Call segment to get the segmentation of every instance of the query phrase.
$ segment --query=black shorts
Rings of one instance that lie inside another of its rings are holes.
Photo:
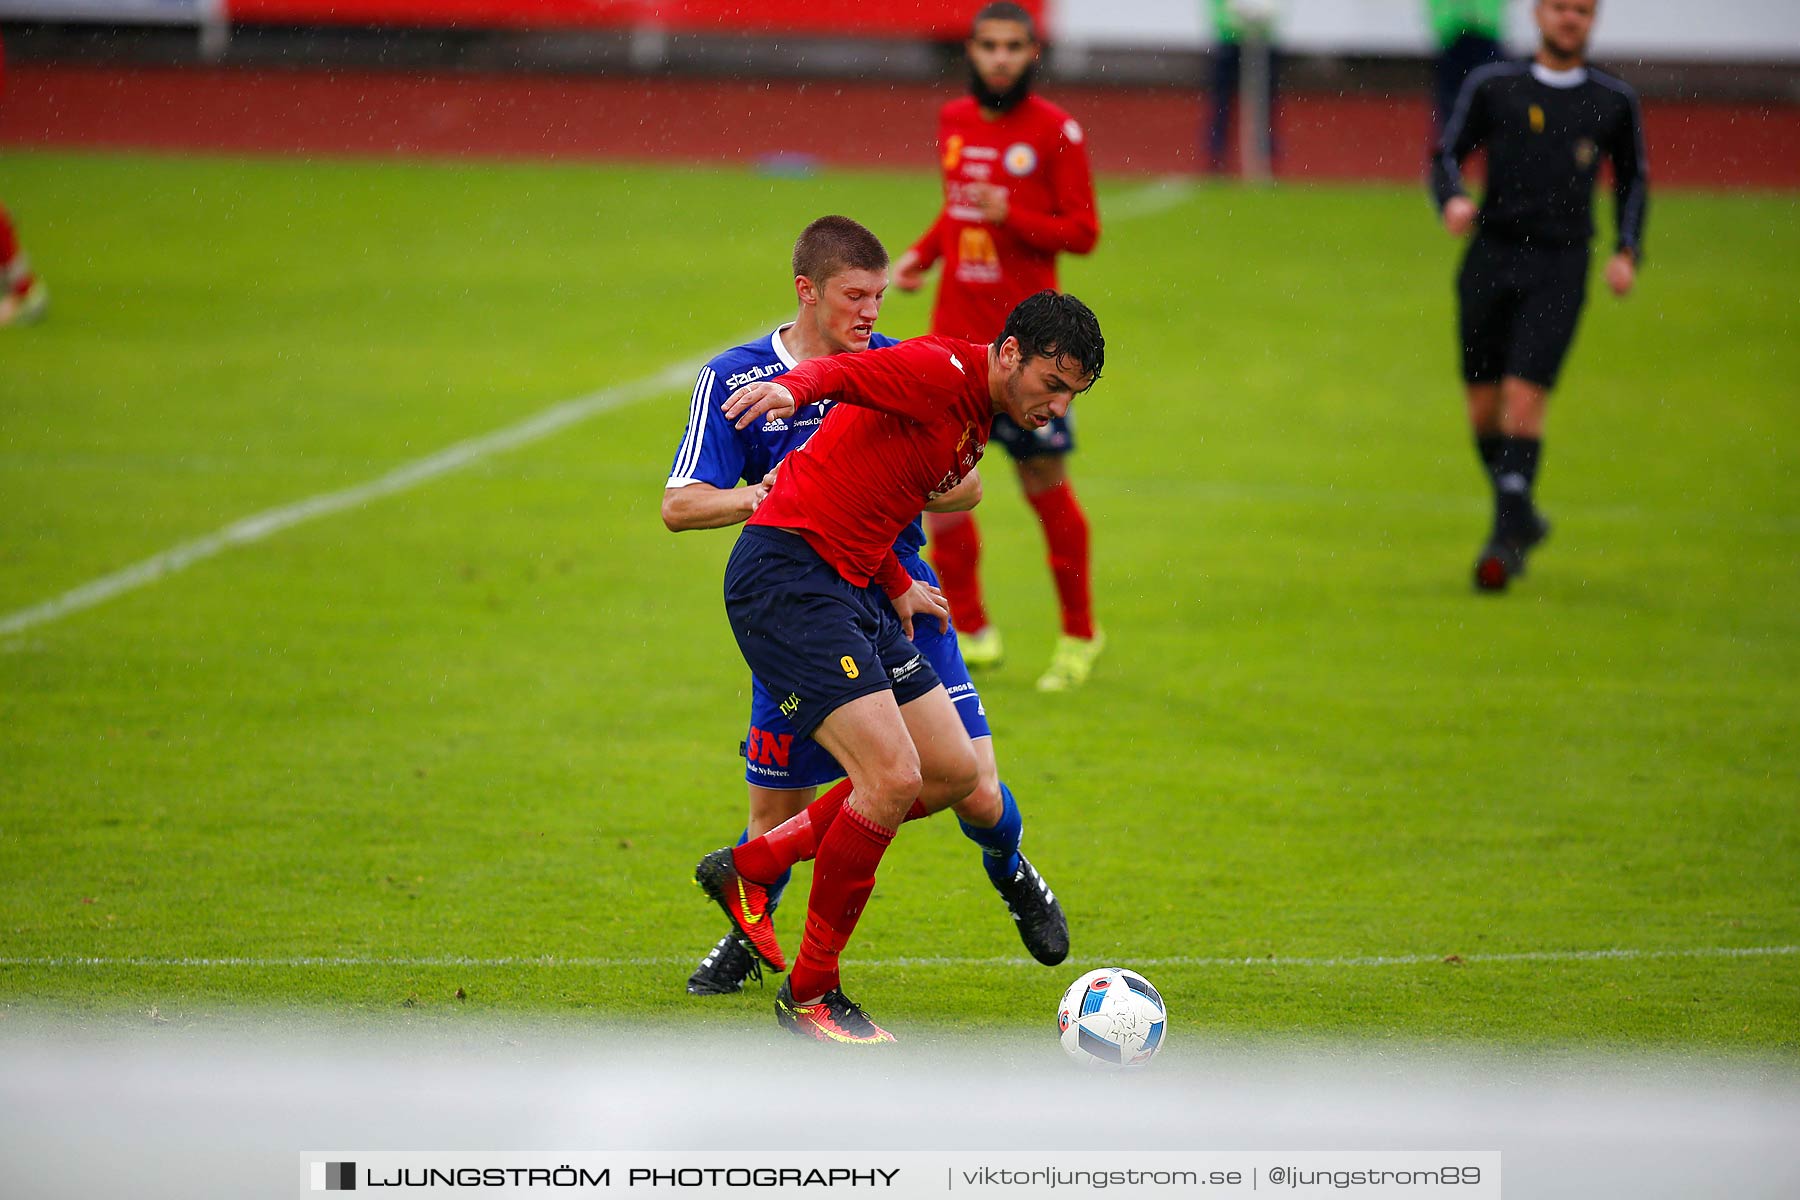
[[[767,687],[798,736],[808,738],[830,712],[866,694],[892,689],[897,704],[905,705],[939,686],[939,678],[923,655],[905,638],[899,622],[877,586],[859,588],[844,580],[798,533],[766,526],[745,526],[734,547],[724,576],[724,598],[732,631],[753,674]]]
[[[1459,325],[1464,380],[1471,384],[1498,382],[1504,376],[1514,376],[1549,389],[1554,386],[1574,336],[1586,294],[1589,259],[1588,246],[1533,246],[1477,236],[1469,248],[1458,277]]]
[[[1048,424],[1038,430],[1027,431],[1003,414],[995,417],[992,427],[991,440],[999,442],[1016,462],[1031,458],[1066,455],[1076,449],[1072,409],[1066,417],[1053,417]]]

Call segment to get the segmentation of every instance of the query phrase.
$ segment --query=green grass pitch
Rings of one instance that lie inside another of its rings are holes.
[[[1540,495],[1557,531],[1512,594],[1478,598],[1466,578],[1487,514],[1453,369],[1451,283],[1456,253],[1417,190],[1380,187],[1155,188],[1107,180],[1102,247],[1064,272],[1108,332],[1106,378],[1081,404],[1076,483],[1094,521],[1098,612],[1112,643],[1089,689],[1058,701],[1031,690],[1055,631],[1039,535],[999,456],[986,463],[986,578],[1013,660],[982,682],[1004,771],[1027,813],[1027,846],[1068,907],[1076,949],[1064,968],[1028,966],[968,844],[946,820],[904,831],[846,965],[850,990],[902,1037],[1051,1027],[1053,1003],[1077,972],[1110,961],[1141,967],[1170,999],[1176,1056],[1210,1040],[1262,1035],[1795,1053],[1800,1022],[1800,567],[1798,226],[1791,196],[1658,195],[1639,294],[1619,305],[1597,285],[1550,421]],[[722,923],[687,882],[694,859],[739,830],[745,678],[717,598],[731,533],[668,535],[656,508],[689,397],[683,384],[411,489],[223,553],[101,604],[0,638],[0,1010],[193,1013],[261,1005],[626,1019],[765,1033],[769,991],[699,1003],[680,985]],[[561,402],[697,360],[791,313],[786,257],[797,229],[824,211],[856,215],[901,250],[934,209],[929,175],[838,172],[794,180],[730,171],[9,154],[0,159],[5,199],[54,292],[48,324],[0,333],[0,619],[252,514],[348,487]],[[928,298],[892,295],[883,328],[922,332]]]

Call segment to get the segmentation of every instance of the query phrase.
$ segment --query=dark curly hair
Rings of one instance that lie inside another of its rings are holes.
[[[1024,358],[1072,359],[1094,380],[1099,379],[1104,359],[1104,339],[1096,316],[1083,302],[1071,295],[1044,289],[1021,302],[1010,313],[1000,336],[1001,342],[1010,337],[1016,339]]]

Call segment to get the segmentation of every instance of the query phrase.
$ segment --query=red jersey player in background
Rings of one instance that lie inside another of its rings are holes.
[[[29,324],[42,318],[47,308],[48,300],[47,287],[32,272],[28,259],[19,244],[9,214],[0,204],[0,327]],[[4,55],[0,47],[0,93],[4,92]]]
[[[1031,15],[1016,3],[990,3],[976,13],[967,47],[972,95],[946,104],[939,115],[939,144],[946,202],[935,223],[895,264],[894,285],[907,292],[920,288],[924,271],[942,258],[943,266],[930,332],[983,343],[995,339],[1015,304],[1042,290],[1057,288],[1056,258],[1059,253],[1087,254],[1098,240],[1098,220],[1083,130],[1065,111],[1030,92],[1041,49]],[[1063,691],[1084,683],[1105,640],[1094,623],[1091,604],[1088,524],[1067,476],[1066,455],[1074,449],[1073,422],[1063,416],[1041,430],[1024,430],[1002,415],[992,433],[1014,460],[1023,490],[1043,526],[1061,612],[1062,635],[1049,668],[1038,681],[1040,691]],[[1000,637],[984,609],[979,578],[980,540],[973,513],[927,514],[931,553],[958,630],[962,655],[970,668],[998,666],[1003,654]]]

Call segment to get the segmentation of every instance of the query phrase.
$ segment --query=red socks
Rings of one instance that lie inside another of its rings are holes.
[[[851,782],[845,778],[792,818],[771,830],[734,848],[733,853],[734,866],[745,879],[768,886],[780,877],[793,864],[814,858],[820,840],[831,826],[852,789]]]
[[[1048,550],[1048,558],[1060,604],[1064,634],[1088,640],[1094,636],[1090,580],[1089,526],[1070,483],[1066,481],[1028,498],[1043,528]],[[981,547],[978,528],[971,513],[927,514],[932,559],[957,628],[968,634],[979,633],[989,622],[983,603],[978,571]]]
[[[19,244],[9,215],[4,207],[0,207],[0,269],[6,268],[16,256],[19,250]]]
[[[733,848],[734,866],[745,879],[768,886],[795,864],[814,859],[825,836],[833,825],[852,790],[852,783],[846,779],[840,781],[796,816],[764,834]],[[902,821],[912,821],[928,815],[921,801],[915,800]]]
[[[878,826],[853,809],[846,809],[820,840],[803,940],[791,970],[789,985],[792,996],[803,1004],[839,986],[838,958],[855,927],[874,885],[877,868],[895,832]]]
[[[838,960],[873,888],[876,868],[895,835],[855,810],[844,808],[853,784],[845,778],[793,818],[732,850],[735,869],[747,880],[768,885],[797,862],[816,859],[802,945],[792,967],[789,990],[803,1004],[838,986]],[[922,802],[915,799],[904,820],[911,821],[928,815]]]
[[[15,262],[22,253],[9,214],[0,206],[0,287],[5,286],[9,281]],[[27,291],[34,280],[34,276],[27,268],[16,277],[10,279],[10,290],[13,294],[22,295]]]
[[[981,547],[977,524],[971,512],[926,514],[932,563],[940,578],[941,588],[951,608],[952,621],[960,631],[973,634],[986,627],[988,618],[983,605],[978,571]]]
[[[895,834],[853,809],[844,808],[853,787],[848,779],[840,781],[796,816],[776,828],[732,849],[734,864],[740,875],[753,882],[769,884],[797,862],[816,859],[802,944],[790,974],[790,993],[804,1004],[838,986],[838,958],[853,931],[874,884],[876,868]],[[904,819],[908,821],[928,816],[922,802],[915,800]]]
[[[1094,636],[1089,571],[1089,526],[1070,483],[1066,481],[1028,498],[1043,527],[1048,547],[1048,556],[1062,613],[1063,632],[1070,637],[1090,639]]]

